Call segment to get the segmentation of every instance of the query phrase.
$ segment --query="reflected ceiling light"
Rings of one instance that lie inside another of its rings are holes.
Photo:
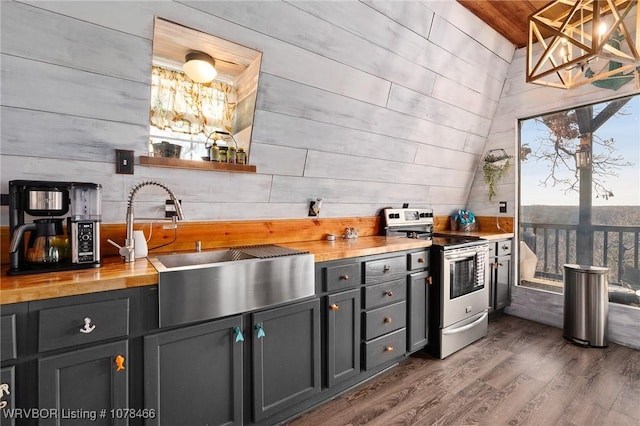
[[[207,83],[213,80],[217,74],[215,67],[215,60],[209,55],[203,52],[197,51],[191,51],[186,54],[183,69],[188,77],[195,82],[200,83]]]
[[[526,63],[526,83],[534,83],[553,87],[568,89],[591,83],[601,87],[615,89],[637,77],[640,69],[640,17],[637,0],[555,0],[530,16]]]

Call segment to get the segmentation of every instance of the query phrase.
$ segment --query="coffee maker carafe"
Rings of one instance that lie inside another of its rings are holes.
[[[96,267],[100,267],[100,233],[99,224],[101,220],[101,185],[91,183],[35,181],[16,180],[9,183],[10,230],[11,234],[9,275],[25,274]],[[30,234],[25,248],[25,235]]]

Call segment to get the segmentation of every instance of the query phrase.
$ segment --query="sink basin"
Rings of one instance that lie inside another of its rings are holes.
[[[256,257],[235,249],[228,249],[224,250],[220,250],[200,252],[182,253],[178,254],[160,255],[154,258],[149,258],[156,269],[160,272],[177,268],[181,268],[191,266],[197,266],[222,262],[228,262],[246,259],[254,258]]]
[[[273,245],[261,245],[209,251],[162,255],[148,258],[158,272],[159,322],[160,328],[219,318],[274,306],[310,297],[315,295],[314,258],[312,254]]]

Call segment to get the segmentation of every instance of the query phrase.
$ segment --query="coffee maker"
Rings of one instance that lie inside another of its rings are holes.
[[[9,181],[10,255],[10,268],[6,274],[13,275],[100,267],[100,258],[101,185],[92,183],[15,180]],[[25,248],[25,237],[29,233],[28,243]]]

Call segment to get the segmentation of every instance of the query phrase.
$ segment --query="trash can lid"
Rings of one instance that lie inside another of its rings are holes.
[[[592,273],[607,273],[609,272],[609,268],[589,265],[569,264],[565,264],[563,268],[568,269],[577,270],[581,272]]]

